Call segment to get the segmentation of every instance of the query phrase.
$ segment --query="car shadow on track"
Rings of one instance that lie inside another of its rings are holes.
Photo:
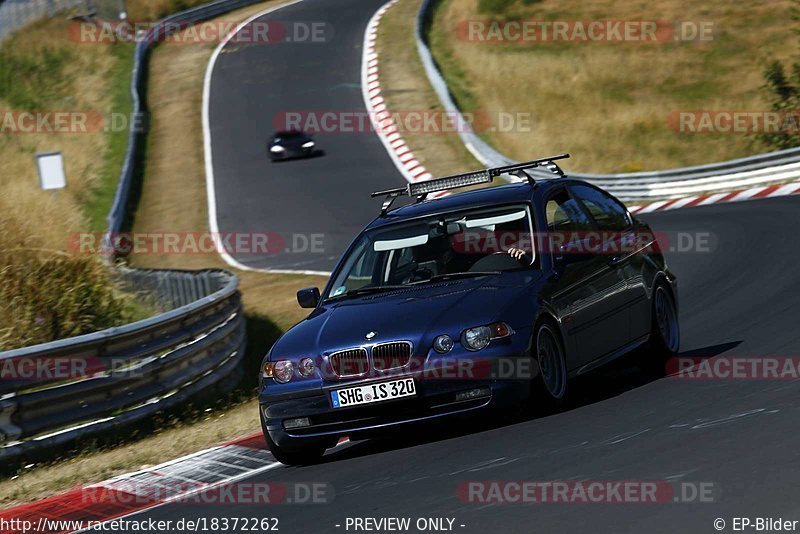
[[[656,373],[637,363],[647,359],[649,355],[646,349],[641,349],[599,371],[576,380],[574,391],[569,408],[575,408],[603,401],[667,376],[673,368],[677,368],[675,361],[667,362],[663,369]],[[691,359],[694,363],[713,358],[740,345],[743,341],[739,340],[680,352],[676,359]]]
[[[405,427],[400,431],[392,431],[384,438],[356,442],[338,451],[331,451],[322,459],[321,464],[354,458],[446,440],[478,433],[535,419],[538,415],[515,415],[499,416],[495,412],[492,416],[476,417],[455,417],[448,420]],[[574,381],[573,394],[569,404],[560,411],[567,411],[606,400],[665,377],[668,365],[659,373],[652,372],[637,363],[648,356],[647,350],[640,350],[596,372]],[[737,347],[743,341],[734,341],[681,352],[677,358],[691,358],[695,363],[712,358]]]
[[[312,153],[306,156],[299,156],[289,157],[278,159],[271,159],[271,162],[276,164],[279,163],[294,162],[298,161],[323,157],[326,155],[326,151],[319,149],[321,150],[316,150]]]

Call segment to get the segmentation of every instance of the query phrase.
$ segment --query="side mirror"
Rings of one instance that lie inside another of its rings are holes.
[[[315,308],[318,304],[320,300],[320,290],[316,287],[301,288],[297,293],[297,300],[301,308]]]

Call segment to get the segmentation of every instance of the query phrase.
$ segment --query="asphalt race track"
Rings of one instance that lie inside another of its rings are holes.
[[[280,533],[343,532],[346,517],[454,517],[454,531],[468,533],[505,532],[714,532],[713,520],[736,516],[797,518],[800,508],[795,494],[800,474],[797,422],[800,418],[800,382],[785,380],[686,380],[649,376],[634,365],[620,365],[576,384],[574,407],[549,417],[496,425],[481,421],[462,421],[460,427],[431,429],[381,442],[355,443],[315,466],[271,469],[247,481],[320,482],[331,485],[336,495],[330,504],[258,506],[170,504],[145,511],[130,518],[279,517]],[[366,21],[384,0],[309,0],[268,15],[268,19],[326,20],[335,27],[335,40],[327,45],[283,45],[241,48],[221,55],[213,74],[211,118],[220,231],[325,232],[327,253],[236,259],[258,267],[326,269],[363,224],[373,217],[379,207],[366,196],[370,190],[403,184],[376,135],[336,134],[316,136],[326,155],[315,159],[269,164],[264,147],[275,113],[293,110],[338,109],[363,109],[359,84],[360,47]],[[668,262],[679,278],[682,355],[701,357],[736,356],[756,358],[800,355],[800,330],[794,318],[800,277],[797,229],[800,225],[800,197],[785,197],[667,211],[642,217],[677,241],[678,234],[708,241],[707,250],[668,251]],[[714,484],[714,503],[485,505],[462,502],[456,495],[460,482],[476,480],[589,480],[680,481]]]
[[[377,136],[371,132],[331,132],[314,135],[317,146],[325,153],[321,157],[270,163],[265,144],[287,112],[321,112],[366,113],[361,90],[361,55],[365,29],[370,17],[385,0],[308,0],[268,14],[261,19],[279,24],[290,38],[298,28],[322,23],[324,42],[282,42],[271,44],[228,44],[218,58],[211,77],[209,117],[219,227],[220,233],[277,233],[285,244],[284,252],[275,254],[250,254],[248,250],[232,252],[237,261],[251,267],[282,269],[330,271],[352,238],[379,213],[380,199],[369,199],[370,191],[406,185],[405,180],[395,167]],[[313,249],[310,239],[321,239]]]

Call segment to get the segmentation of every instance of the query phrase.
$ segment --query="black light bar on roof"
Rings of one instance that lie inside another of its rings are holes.
[[[408,188],[410,197],[445,190],[491,182],[493,178],[487,170],[478,171],[448,176],[431,180],[422,181],[409,184]]]
[[[492,182],[495,177],[504,174],[513,174],[519,177],[527,179],[531,185],[535,185],[535,179],[523,171],[527,169],[543,166],[556,175],[563,176],[563,172],[553,160],[565,159],[571,157],[567,152],[553,156],[504,166],[489,168],[483,170],[464,173],[409,184],[405,187],[379,191],[371,193],[371,197],[385,196],[387,197],[383,204],[381,213],[385,214],[392,203],[398,196],[404,195],[412,197],[416,197],[420,200],[424,199],[429,193],[485,183]]]

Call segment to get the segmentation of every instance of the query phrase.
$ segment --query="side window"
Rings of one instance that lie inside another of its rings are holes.
[[[548,231],[553,232],[559,232],[588,231],[593,229],[591,222],[575,200],[570,197],[566,191],[562,191],[549,199],[545,207]]]
[[[629,221],[626,208],[615,199],[603,192],[595,188],[583,185],[575,185],[570,187],[573,193],[585,207],[597,224],[600,230],[617,231],[621,231],[630,227],[630,221]]]

